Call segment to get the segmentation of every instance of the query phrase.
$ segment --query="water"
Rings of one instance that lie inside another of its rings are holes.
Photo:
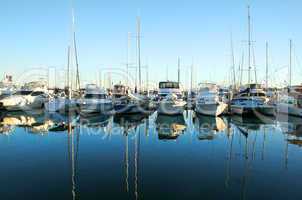
[[[300,187],[302,176],[302,141],[298,139],[302,134],[302,120],[298,118],[289,118],[285,116],[279,116],[277,120],[273,119],[266,119],[260,120],[235,117],[214,118],[201,116],[196,116],[193,112],[189,111],[178,117],[159,116],[155,113],[148,116],[134,115],[121,117],[113,116],[94,116],[84,117],[74,116],[70,118],[58,115],[46,115],[42,113],[15,113],[3,114],[1,122],[0,147],[0,189],[1,199],[135,199],[283,199],[300,199],[302,194]],[[61,121],[71,122],[73,128],[66,126],[60,131],[48,131],[49,127]]]

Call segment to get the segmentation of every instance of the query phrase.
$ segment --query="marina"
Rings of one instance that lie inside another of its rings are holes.
[[[301,199],[302,192],[299,188],[302,177],[302,74],[299,59],[302,46],[297,35],[272,23],[274,35],[266,34],[269,19],[277,23],[261,6],[268,8],[267,3],[251,2],[242,8],[233,2],[209,8],[212,3],[180,4],[161,2],[161,6],[146,2],[136,4],[121,2],[123,10],[113,3],[92,2],[88,5],[79,0],[69,0],[63,3],[50,5],[28,2],[38,8],[29,13],[13,3],[18,12],[30,16],[30,38],[21,42],[20,38],[6,35],[1,37],[4,50],[0,47],[0,67],[0,77],[0,120],[0,195],[2,200],[27,199],[70,199],[74,200],[103,199],[228,199],[252,200],[257,199]],[[28,48],[22,55],[6,58],[5,48],[10,49],[10,43]],[[42,24],[32,21],[39,9],[45,11],[46,6],[58,11],[58,16],[46,12],[40,15]],[[42,37],[44,51],[33,48]],[[24,67],[30,62],[43,63],[40,67]],[[228,12],[230,4],[239,10],[232,15]],[[276,6],[271,5],[277,10],[285,5],[276,2]],[[236,28],[226,28],[227,23],[235,24]],[[283,15],[288,27],[293,24]],[[33,47],[24,42],[33,41]],[[174,14],[164,18],[166,12]],[[7,43],[2,38],[14,40]],[[154,15],[153,10],[158,10],[159,14]],[[145,6],[143,10],[132,11]],[[289,16],[295,15],[287,11]],[[45,31],[43,35],[37,31]]]

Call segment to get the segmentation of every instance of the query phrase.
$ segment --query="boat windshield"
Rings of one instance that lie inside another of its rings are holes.
[[[104,94],[87,94],[83,97],[86,99],[105,99],[106,97],[106,95]]]
[[[28,95],[32,93],[32,91],[18,91],[14,94],[17,95]]]
[[[159,88],[163,89],[163,88],[178,89],[179,89],[179,83],[177,82],[160,82],[159,84]]]

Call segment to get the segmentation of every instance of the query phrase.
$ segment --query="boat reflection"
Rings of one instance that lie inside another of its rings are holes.
[[[180,136],[179,135],[183,134],[186,129],[186,123],[183,115],[174,115],[176,116],[168,115],[164,115],[158,114],[155,122],[156,124],[156,129],[158,133],[158,136],[159,140],[174,140],[178,138]]]
[[[25,112],[19,111],[21,112],[8,112],[4,114],[0,120],[0,124],[3,125],[12,126],[27,127],[31,126],[36,123],[43,122],[44,120],[44,114],[40,112]]]
[[[236,115],[235,115],[230,118],[230,123],[234,125],[244,136],[248,137],[248,134],[251,132],[258,131],[260,130],[262,126],[267,126],[271,125],[275,123],[275,120],[272,118],[266,117],[266,119],[265,120],[254,117],[244,117]]]
[[[85,126],[88,127],[92,127],[96,128],[98,127],[100,128],[105,127],[109,124],[111,117],[110,115],[90,114],[92,115],[89,115],[81,116],[79,120],[80,124]]]
[[[278,115],[277,120],[278,118],[278,126],[281,130],[286,136],[286,143],[287,141],[286,152],[288,149],[288,144],[294,145],[300,147],[302,147],[302,122],[301,118],[287,115]]]
[[[139,114],[131,114],[115,115],[113,118],[113,122],[122,128],[123,128],[125,136],[126,135],[127,135],[129,131],[136,129],[139,125],[143,124],[145,121],[149,116],[149,114],[137,113]]]
[[[198,139],[201,140],[213,140],[218,132],[224,131],[227,127],[223,119],[219,117],[208,116],[196,114],[196,115],[193,119],[194,126],[195,128],[198,132]]]
[[[70,124],[74,127],[78,120],[78,116],[63,116],[57,113],[51,114],[47,114],[43,112],[38,111],[32,112],[24,112],[21,111],[17,112],[8,112],[2,115],[0,122],[0,132],[4,134],[9,134],[15,127],[19,127],[24,128],[28,133],[37,134],[44,134],[49,132],[58,131],[64,131],[68,130],[69,124]]]
[[[14,129],[14,127],[6,125],[0,125],[0,134],[5,135],[9,135],[13,133]]]

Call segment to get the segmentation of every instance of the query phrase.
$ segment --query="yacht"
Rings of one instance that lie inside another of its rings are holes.
[[[198,95],[196,99],[195,106],[195,111],[200,114],[212,116],[218,116],[222,114],[226,109],[228,105],[222,101],[220,97],[219,96],[219,92],[218,88],[216,84],[206,83],[204,84],[200,84],[199,89]]]
[[[0,99],[2,99],[13,94],[14,92],[15,94],[16,88],[12,81],[12,76],[7,75],[6,74],[4,78],[0,83]]]
[[[127,86],[120,84],[116,84],[118,85],[114,85],[114,88],[112,92],[112,97],[114,108],[116,114],[130,114],[143,113],[147,112],[148,108],[148,104],[149,100],[148,99],[145,95],[141,95],[137,93],[132,93],[132,92]]]
[[[48,95],[46,90],[42,88],[37,88],[33,89],[23,88],[12,95],[4,98],[0,100],[0,109],[2,109],[10,111],[18,111],[23,110],[23,111],[27,110],[38,109],[43,109],[48,98]]]
[[[109,113],[113,108],[112,100],[108,98],[108,96],[105,90],[98,87],[98,86],[94,84],[90,84],[86,86],[85,92],[83,97],[80,101],[79,103],[80,109],[81,114],[100,113],[105,114],[109,114]]]
[[[274,116],[275,114],[275,108],[274,106],[269,104],[269,100],[266,96],[265,91],[262,89],[260,84],[248,84],[240,90],[238,94],[232,99],[231,104],[231,112],[232,114],[245,115],[255,115],[260,117],[264,115],[270,116]]]
[[[159,114],[174,115],[179,115],[183,114],[184,109],[186,105],[186,102],[182,99],[182,95],[179,84],[178,82],[166,81],[168,82],[160,82],[159,85],[159,91],[158,95],[159,99],[159,105],[157,111]]]
[[[279,95],[277,102],[277,112],[280,113],[295,116],[302,117],[302,85],[298,86],[293,86],[289,87]]]

